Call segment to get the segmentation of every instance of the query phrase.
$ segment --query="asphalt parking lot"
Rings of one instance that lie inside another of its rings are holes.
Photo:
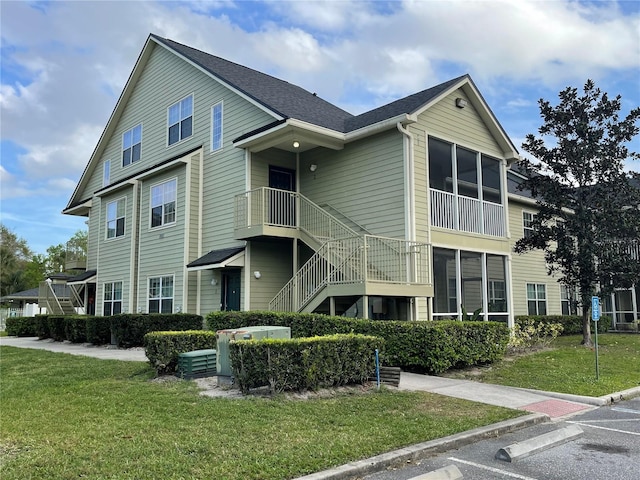
[[[465,480],[509,479],[532,480],[583,480],[587,479],[628,480],[640,480],[640,398],[636,398],[561,419],[527,428],[500,437],[482,441],[423,460],[418,464],[407,465],[403,468],[381,472],[363,477],[367,480],[407,480],[454,464]],[[569,426],[578,425],[583,432],[578,438],[518,460],[512,463],[494,458],[501,448],[520,442],[525,442],[540,435]]]

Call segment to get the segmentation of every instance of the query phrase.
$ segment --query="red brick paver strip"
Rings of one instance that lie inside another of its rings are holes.
[[[590,406],[588,405],[561,400],[551,399],[538,402],[521,407],[520,409],[531,412],[545,414],[552,418],[556,418],[590,408]]]

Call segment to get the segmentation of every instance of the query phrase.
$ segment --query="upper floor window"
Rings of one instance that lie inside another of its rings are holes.
[[[122,198],[115,201],[109,202],[107,205],[107,225],[106,223],[107,238],[116,238],[124,235],[125,231],[125,215],[126,199]]]
[[[123,167],[140,160],[141,156],[142,124],[140,124],[123,133],[122,142],[122,163]]]
[[[535,213],[523,211],[523,234],[525,238],[529,238],[534,234],[535,230],[533,224],[535,219],[537,215]]]
[[[193,127],[193,95],[191,95],[170,106],[168,110],[168,144],[171,145],[178,142],[183,139],[191,136]]]
[[[211,144],[211,150],[215,151],[223,148],[223,104],[224,103],[220,102],[212,107],[211,120],[212,135]]]
[[[111,161],[109,160],[105,160],[103,164],[103,179],[102,186],[108,186],[110,183],[110,167]]]
[[[117,282],[105,283],[104,288],[103,315],[108,316],[119,314],[122,310],[122,281]]]
[[[174,285],[174,280],[173,276],[163,276],[161,277],[154,277],[149,279],[148,304],[148,313],[173,313],[173,307]]]
[[[176,207],[177,179],[168,181],[151,187],[151,227],[157,227],[175,223],[176,219]]]

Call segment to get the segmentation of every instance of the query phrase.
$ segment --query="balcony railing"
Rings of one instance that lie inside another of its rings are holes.
[[[336,239],[357,236],[358,233],[334,217],[317,205],[299,193],[266,187],[261,187],[236,196],[235,201],[235,218],[234,225],[235,229],[251,228],[265,225],[284,228],[297,228],[304,231],[316,239],[321,243],[329,239]]]
[[[328,241],[306,262],[298,272],[280,291],[269,304],[269,309],[281,311],[299,311],[325,287],[331,285],[378,283],[410,285],[425,285],[429,283],[428,252],[428,245],[410,241],[367,235]]]
[[[432,226],[499,237],[506,237],[506,222],[504,206],[490,202],[463,196],[457,196],[452,193],[431,189],[430,193],[431,205],[431,220]]]

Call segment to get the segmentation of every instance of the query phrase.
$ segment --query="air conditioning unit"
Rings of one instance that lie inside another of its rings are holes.
[[[218,378],[220,382],[220,377],[232,377],[232,372],[229,347],[230,341],[273,338],[274,339],[291,339],[291,331],[290,327],[278,326],[253,326],[251,327],[244,327],[236,329],[227,329],[217,331],[217,358],[216,362]]]

